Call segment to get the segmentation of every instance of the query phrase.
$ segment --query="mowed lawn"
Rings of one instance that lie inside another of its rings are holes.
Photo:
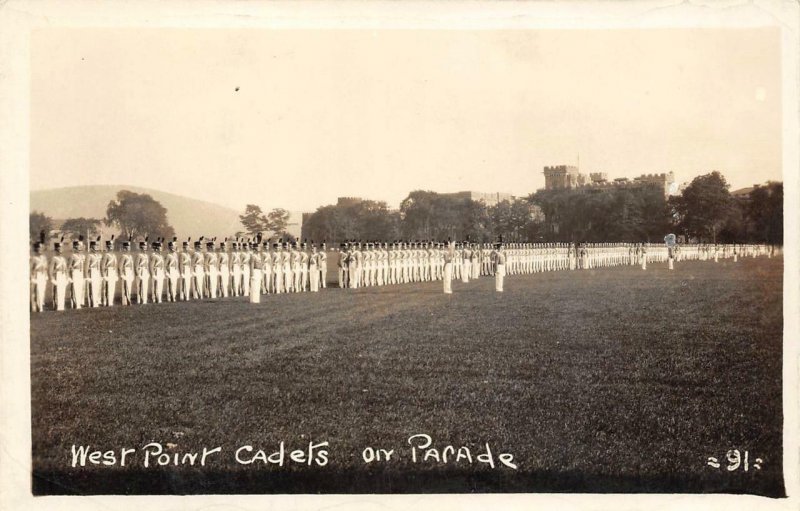
[[[269,295],[257,305],[238,299],[44,313],[31,316],[31,350],[34,489],[37,493],[556,492],[730,492],[782,496],[782,258],[680,263],[672,273],[661,263],[647,268],[626,267],[506,277],[505,293],[495,293],[493,277],[454,286],[454,295],[442,295],[440,282],[352,290],[328,289],[316,294]],[[283,440],[288,450],[308,448],[308,442],[329,442],[327,466],[237,464],[233,452],[245,444],[272,454]],[[411,459],[408,438],[418,432],[430,435],[436,448],[469,446],[474,456],[489,442],[497,468],[478,463]],[[222,446],[206,466],[143,467],[143,446],[156,441],[175,454]],[[70,467],[72,444],[107,449],[136,448],[125,466]],[[361,451],[366,447],[396,449],[392,461],[364,463]],[[749,469],[727,470],[727,450],[748,451]],[[498,464],[498,453],[513,453],[517,471]],[[706,465],[712,455],[720,460],[720,469]]]

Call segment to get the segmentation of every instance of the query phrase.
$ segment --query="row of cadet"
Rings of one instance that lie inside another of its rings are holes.
[[[164,239],[149,243],[147,239],[138,243],[138,254],[130,252],[135,243],[130,240],[121,242],[121,253],[115,253],[116,244],[113,238],[102,244],[98,238],[89,242],[88,253],[84,253],[84,238],[72,242],[72,254],[63,256],[63,240],[54,244],[54,253],[48,262],[42,241],[35,244],[30,267],[32,311],[44,311],[46,289],[50,283],[54,310],[64,310],[67,300],[72,308],[110,306],[114,304],[119,281],[121,304],[224,298],[230,296],[248,296],[251,302],[259,303],[261,294],[310,291],[315,292],[327,285],[328,253],[326,244],[275,242],[198,240],[192,245],[190,240],[178,244],[177,237],[166,243],[167,253],[162,255]],[[704,260],[743,256],[773,255],[775,248],[764,245],[679,245],[673,248],[660,245],[621,243],[581,244],[557,243],[504,243],[496,244],[421,242],[375,242],[346,242],[330,253],[338,270],[339,287],[351,288],[454,279],[465,282],[486,275],[497,276],[498,252],[502,250],[503,274],[510,275],[569,269],[585,269],[626,264],[641,264],[644,269],[648,263],[678,260]],[[444,272],[448,263],[451,272]]]

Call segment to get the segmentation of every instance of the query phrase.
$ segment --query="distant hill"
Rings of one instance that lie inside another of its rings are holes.
[[[137,187],[116,185],[83,186],[31,191],[30,198],[30,210],[42,212],[59,222],[71,218],[82,217],[104,219],[107,204],[116,197],[117,192],[124,189],[137,193],[146,193],[162,204],[167,210],[168,221],[175,229],[177,236],[184,239],[189,236],[196,239],[203,235],[209,237],[220,237],[231,236],[243,229],[239,219],[239,212],[216,204],[156,190]]]

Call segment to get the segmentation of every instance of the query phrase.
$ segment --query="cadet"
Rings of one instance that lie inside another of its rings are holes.
[[[250,292],[251,275],[250,274],[250,262],[251,258],[250,247],[250,240],[248,237],[247,241],[243,241],[240,246],[241,250],[240,256],[241,274],[242,284],[241,289],[244,296],[249,296]]]
[[[168,242],[168,252],[164,262],[167,278],[167,301],[174,302],[178,300],[179,292],[178,284],[180,276],[179,265],[179,259],[176,245],[177,237],[173,237],[172,240]]]
[[[269,253],[269,239],[263,243],[264,247],[264,267],[261,271],[265,274],[264,275],[261,280],[261,290],[265,293],[272,293],[272,254]]]
[[[273,287],[274,293],[279,294],[282,292],[283,284],[283,259],[281,249],[281,244],[278,242],[274,242],[273,247],[272,259]]]
[[[84,294],[86,284],[84,274],[85,259],[82,253],[82,243],[83,237],[81,234],[78,241],[73,241],[73,252],[70,257],[68,265],[70,284],[70,300],[73,308],[78,309],[82,308],[84,301]]]
[[[344,242],[340,244],[340,248],[338,252],[338,259],[337,261],[339,288],[349,288],[348,275],[349,260],[348,262],[349,253],[348,242]]]
[[[121,298],[121,305],[130,305],[132,302],[131,296],[134,279],[134,263],[132,255],[130,253],[130,237],[128,241],[123,241],[122,248],[122,254],[119,263],[120,273],[122,281]]]
[[[447,248],[444,254],[443,284],[443,290],[444,294],[452,294],[453,265],[455,253],[455,244],[452,240],[448,240]]]
[[[160,252],[161,252],[162,245],[161,238],[158,238],[158,240],[152,244],[153,252],[150,258],[150,273],[153,280],[152,292],[153,294],[153,303],[162,303],[165,274],[165,268],[164,259]]]
[[[311,253],[309,256],[309,265],[310,287],[310,292],[318,292],[319,288],[319,281],[320,275],[319,271],[320,261],[320,255],[317,251],[316,245],[312,241],[311,246]]]
[[[44,308],[45,292],[48,279],[48,264],[47,257],[42,252],[43,243],[44,243],[45,232],[41,231],[40,241],[35,242],[33,248],[34,254],[31,258],[30,265],[31,293],[31,308],[32,312],[42,312]]]
[[[193,279],[192,294],[195,299],[203,299],[205,294],[204,285],[205,278],[204,273],[205,259],[202,250],[202,244],[203,236],[199,240],[194,243],[194,251],[192,255],[192,264],[193,268],[192,275]]]
[[[114,302],[116,283],[119,279],[118,270],[118,262],[116,254],[114,252],[114,236],[112,235],[111,239],[106,241],[106,250],[101,261],[101,270],[103,278],[104,293],[103,294],[103,302],[105,306],[113,306]]]
[[[140,242],[139,246],[140,252],[137,257],[136,260],[135,270],[137,279],[137,302],[140,304],[147,304],[147,295],[150,276],[149,268],[150,264],[149,258],[147,254],[148,242],[146,237],[144,241]]]
[[[301,274],[300,283],[300,291],[304,292],[308,290],[309,286],[309,261],[310,257],[307,251],[307,245],[306,241],[302,241],[302,249],[300,253],[300,270]]]
[[[97,240],[90,240],[89,245],[89,252],[86,258],[86,274],[89,291],[88,295],[90,307],[96,308],[101,305],[102,297],[102,286],[103,280],[102,276],[101,263],[102,256],[97,251],[97,242],[101,239],[98,236]]]
[[[49,267],[49,277],[53,287],[53,299],[55,311],[63,311],[65,308],[66,291],[68,283],[67,270],[68,267],[66,259],[62,256],[62,250],[63,236],[60,241],[54,244],[55,255],[51,259]]]
[[[206,288],[208,291],[208,296],[212,299],[217,299],[217,289],[219,278],[219,274],[218,259],[215,250],[215,242],[214,238],[206,243],[206,248],[207,248],[204,259],[204,271],[207,283]]]
[[[239,241],[232,241],[232,250],[230,254],[231,291],[231,296],[241,296],[242,292],[241,277],[242,279],[241,259],[241,255],[239,251]]]
[[[250,278],[250,282],[247,287],[249,292],[250,303],[260,303],[261,289],[263,260],[260,253],[260,244],[257,240],[250,245],[253,251],[249,258],[248,264],[249,264],[246,274]]]
[[[223,241],[219,243],[219,251],[217,255],[218,269],[218,276],[217,281],[218,291],[218,295],[224,298],[229,297],[230,281],[230,259],[227,250],[227,236]]]
[[[283,251],[281,255],[281,259],[283,279],[283,286],[282,288],[284,292],[289,293],[292,291],[293,282],[292,257],[291,250],[290,252],[288,242],[283,242],[282,245]]]
[[[289,273],[290,277],[287,281],[287,292],[299,292],[300,288],[300,281],[301,277],[300,270],[300,263],[301,257],[298,249],[298,245],[296,241],[292,241],[289,253],[290,269]]]
[[[186,301],[190,300],[192,285],[192,255],[190,252],[190,245],[191,237],[186,241],[182,242],[182,247],[183,249],[179,257],[179,264],[181,275],[180,292],[180,296],[182,300]]]
[[[495,244],[495,252],[494,256],[495,266],[495,288],[496,292],[503,292],[503,283],[505,274],[506,254],[505,254],[502,240]]]
[[[319,255],[320,287],[324,289],[327,287],[327,248],[326,243],[324,240],[320,246]]]

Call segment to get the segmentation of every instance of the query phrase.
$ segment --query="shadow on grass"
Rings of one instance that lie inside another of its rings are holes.
[[[33,472],[33,495],[95,495],[112,494],[135,495],[252,494],[298,494],[443,493],[711,493],[750,494],[776,498],[785,497],[783,482],[772,477],[764,478],[758,473],[710,473],[701,477],[689,475],[668,475],[643,477],[620,475],[593,475],[576,472],[548,471],[521,473],[512,475],[483,471],[454,470],[442,471],[411,471],[402,473],[328,470],[314,472],[192,471],[126,470],[122,472],[71,472],[63,471]]]

